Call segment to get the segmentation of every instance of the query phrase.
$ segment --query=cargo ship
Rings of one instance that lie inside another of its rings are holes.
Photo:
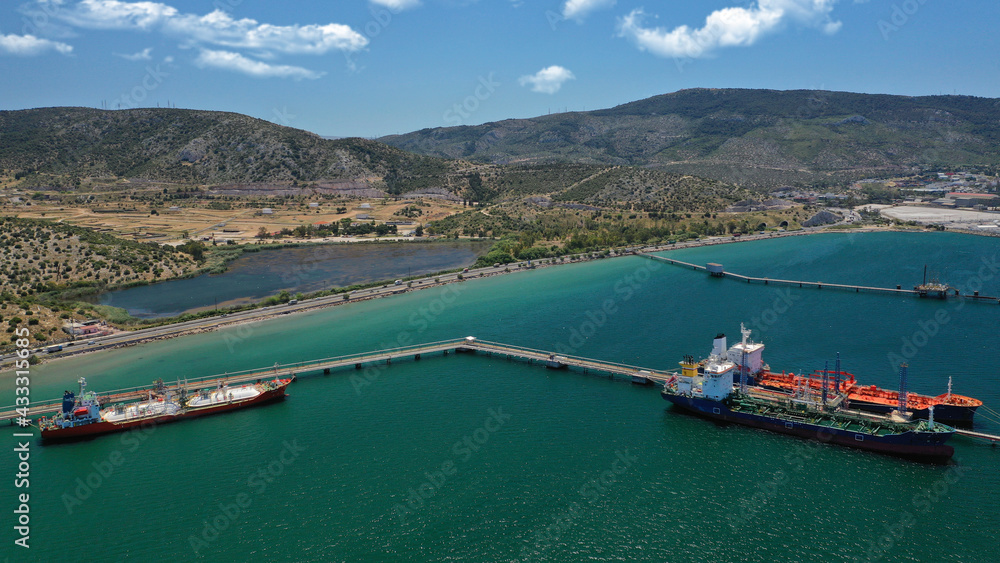
[[[927,419],[932,406],[936,420],[951,425],[966,427],[972,427],[976,409],[983,404],[980,400],[952,393],[951,388],[951,378],[949,378],[948,392],[934,397],[911,392],[907,392],[908,408],[916,419]],[[874,385],[859,385],[851,373],[837,370],[825,373],[829,381],[839,380],[838,386],[847,396],[850,406],[857,409],[882,414],[890,413],[898,405],[900,398],[900,391],[879,388]],[[788,373],[763,372],[756,377],[757,385],[773,389],[790,390],[802,385],[819,388],[824,374],[817,372],[807,375]]]
[[[719,334],[714,341],[713,352],[722,356],[724,349],[726,358],[740,365],[745,361],[744,371],[748,379],[748,384],[781,391],[791,392],[801,387],[807,387],[817,390],[822,389],[824,377],[830,387],[846,394],[849,408],[886,415],[898,407],[900,396],[899,391],[879,388],[874,385],[860,385],[852,373],[841,371],[839,355],[834,370],[817,371],[809,374],[785,372],[772,372],[761,356],[765,347],[763,343],[745,342],[738,343],[726,350],[725,334]],[[910,391],[906,394],[908,409],[916,419],[929,419],[930,407],[934,406],[934,419],[945,424],[966,427],[972,427],[976,409],[983,404],[981,400],[952,393],[952,384],[950,376],[947,392],[937,396],[924,395]],[[734,375],[734,385],[738,384],[739,370]]]
[[[847,395],[827,385],[818,394],[814,388],[804,386],[790,393],[748,385],[746,372],[737,367],[747,365],[746,354],[741,354],[740,363],[733,362],[717,340],[713,352],[707,359],[697,362],[689,355],[680,362],[681,372],[668,378],[662,391],[664,399],[681,408],[704,417],[860,449],[930,462],[945,462],[953,456],[953,448],[946,443],[955,432],[953,428],[934,421],[934,409],[930,410],[930,420],[914,420],[903,410],[885,416],[849,409],[843,405]],[[749,330],[743,329],[744,351],[748,345]],[[733,386],[734,374],[739,374],[740,386]]]
[[[42,440],[51,442],[64,441],[123,431],[140,426],[158,425],[179,420],[250,407],[282,399],[286,396],[285,389],[292,379],[277,379],[232,387],[220,383],[216,389],[206,389],[190,395],[182,391],[177,397],[159,381],[155,391],[150,391],[147,400],[132,403],[116,404],[103,409],[97,394],[86,389],[86,378],[79,378],[80,390],[78,396],[67,390],[64,395],[60,412],[50,418],[41,418],[38,422]]]

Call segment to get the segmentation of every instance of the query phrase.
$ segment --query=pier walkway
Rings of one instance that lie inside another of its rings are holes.
[[[190,394],[198,390],[226,385],[235,386],[266,380],[292,378],[322,373],[327,374],[336,369],[348,368],[361,369],[366,365],[390,364],[395,360],[420,360],[423,355],[438,353],[442,354],[480,352],[490,356],[501,356],[507,359],[542,363],[551,368],[576,368],[586,372],[592,371],[629,378],[636,383],[663,382],[670,376],[664,371],[580,357],[487,341],[467,337],[437,342],[375,351],[253,369],[163,383],[163,390],[176,394],[183,390]],[[156,384],[101,392],[91,385],[89,390],[97,392],[102,405],[145,400],[156,390]],[[62,398],[32,402],[29,408],[29,418],[54,415],[60,411]],[[9,421],[12,425],[19,415],[14,406],[0,407],[0,421]]]
[[[277,378],[282,379],[329,373],[335,369],[351,368],[359,370],[367,366],[391,363],[395,360],[419,360],[426,354],[476,353],[490,357],[496,356],[509,360],[540,364],[551,369],[576,369],[586,373],[595,372],[641,384],[656,383],[663,384],[674,373],[661,370],[546,351],[465,337],[457,339],[314,360],[207,376],[168,384],[120,389],[98,394],[102,407],[117,403],[144,400],[161,392],[178,393],[183,390],[190,394],[206,388],[213,389],[221,385],[237,386]],[[41,416],[50,416],[59,412],[62,403],[60,398],[30,404],[29,418],[35,419]],[[964,429],[956,429],[956,433],[967,437],[991,441],[995,444],[1000,441],[1000,436]],[[13,405],[0,409],[0,419],[14,425],[19,414]]]
[[[857,285],[828,283],[817,281],[788,280],[748,276],[724,271],[721,265],[711,264],[718,268],[714,271],[708,267],[638,251],[638,255],[654,260],[696,270],[708,272],[714,277],[731,278],[750,283],[758,283],[766,285],[795,286],[802,288],[807,288],[845,290],[859,293],[861,292],[926,297],[924,293],[917,290],[902,289],[899,285],[895,288],[888,288]],[[992,301],[1000,303],[1000,299],[991,296],[971,295],[958,295],[957,289],[955,297],[988,302]]]
[[[986,440],[991,441],[994,445],[1000,441],[1000,436],[983,433],[970,430],[966,429],[956,428],[955,430],[956,434],[968,437]]]

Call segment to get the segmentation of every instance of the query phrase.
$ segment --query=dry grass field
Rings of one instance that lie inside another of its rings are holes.
[[[404,235],[423,224],[440,219],[464,210],[462,203],[436,198],[422,198],[410,200],[373,199],[369,200],[316,201],[317,207],[310,207],[308,201],[277,204],[256,204],[243,203],[230,209],[212,209],[207,201],[187,200],[167,207],[141,202],[101,202],[73,204],[37,200],[28,205],[6,202],[0,209],[0,214],[26,218],[45,219],[85,227],[135,240],[154,241],[160,243],[176,243],[188,238],[196,240],[231,240],[238,243],[253,242],[262,226],[269,234],[310,224],[334,223],[346,219],[379,223],[392,222],[408,222],[412,224],[398,226],[399,234]],[[265,208],[270,209],[270,214],[263,213]],[[409,216],[402,214],[408,208]]]

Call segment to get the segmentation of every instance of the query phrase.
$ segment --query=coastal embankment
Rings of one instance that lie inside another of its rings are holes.
[[[284,315],[289,315],[380,298],[457,283],[466,283],[478,279],[521,272],[534,269],[633,255],[640,252],[648,253],[796,236],[843,231],[817,228],[786,232],[770,232],[746,235],[739,237],[717,237],[667,244],[621,248],[605,252],[591,252],[532,262],[528,261],[442,274],[432,274],[397,285],[393,282],[348,293],[331,295],[271,306],[153,327],[119,332],[108,336],[74,342],[64,345],[62,351],[46,354],[43,347],[33,351],[47,362],[99,351],[122,348],[159,340],[212,331],[231,326],[262,321]],[[858,228],[849,232],[883,232],[890,229]],[[13,361],[13,355],[0,359],[0,365]]]

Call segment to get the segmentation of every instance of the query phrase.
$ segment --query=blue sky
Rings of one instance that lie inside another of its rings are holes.
[[[999,3],[994,0],[947,2],[940,0],[674,0],[341,0],[333,1],[193,0],[133,1],[118,0],[13,0],[0,3],[0,110],[54,106],[123,107],[167,106],[233,111],[330,136],[378,136],[430,127],[477,123],[566,111],[599,109],[689,87],[725,87],[835,90],[913,95],[945,93],[1000,97]]]

